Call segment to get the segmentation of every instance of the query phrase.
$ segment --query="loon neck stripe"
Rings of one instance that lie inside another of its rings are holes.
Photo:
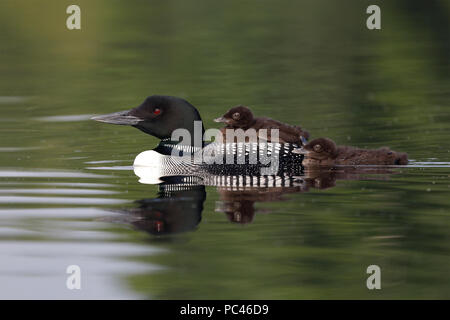
[[[154,150],[164,155],[171,155],[174,153],[181,156],[185,154],[185,153],[190,154],[192,154],[202,149],[202,147],[200,147],[189,145],[185,145],[181,144],[177,141],[173,141],[169,139],[163,139],[165,140],[161,140],[159,144]]]

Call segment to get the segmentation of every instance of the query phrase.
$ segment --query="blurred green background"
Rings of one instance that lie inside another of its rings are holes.
[[[1,225],[10,231],[0,230],[0,256],[11,241],[39,245],[41,257],[48,256],[48,244],[88,243],[102,254],[100,243],[117,244],[162,249],[161,254],[112,257],[106,263],[115,264],[124,259],[143,265],[157,265],[160,269],[142,273],[129,268],[123,275],[112,274],[110,280],[120,284],[114,289],[125,297],[172,298],[298,299],[303,298],[450,298],[450,229],[449,212],[450,110],[450,1],[363,1],[359,0],[251,1],[118,1],[94,0],[60,1],[2,0],[0,6],[0,207]],[[334,188],[286,195],[284,201],[256,203],[257,213],[253,223],[243,226],[229,222],[224,214],[214,210],[219,194],[209,186],[199,229],[176,236],[153,237],[121,223],[90,224],[98,214],[70,217],[65,214],[79,210],[122,208],[106,200],[136,200],[156,197],[157,186],[141,185],[129,167],[138,153],[156,146],[157,140],[131,128],[98,124],[88,120],[91,115],[132,108],[154,93],[183,97],[199,109],[206,127],[218,126],[212,120],[236,104],[249,105],[255,113],[305,127],[313,137],[327,136],[339,143],[371,148],[385,146],[407,152],[416,165],[398,170],[386,180],[339,181]],[[366,267],[377,263],[382,268],[382,291],[370,291],[365,287]],[[82,30],[69,31],[66,27],[66,7],[71,4],[80,5]],[[381,6],[381,30],[366,29],[366,7],[372,3]],[[21,261],[7,258],[22,252],[20,248],[3,254],[4,269],[0,268],[0,278]],[[80,198],[94,199],[90,205],[71,198],[69,184],[76,193],[91,191]],[[65,230],[95,232],[84,238],[67,238]],[[74,176],[57,178],[43,171],[74,172]],[[46,274],[53,259],[47,258],[36,274]],[[89,187],[75,184],[86,181],[107,195],[95,195]],[[55,217],[38,216],[47,209],[60,209]],[[28,273],[25,269],[14,275],[20,280]],[[8,290],[0,288],[1,297],[8,297]],[[107,289],[96,296],[109,298]],[[33,178],[16,172],[37,173]],[[34,266],[31,254],[25,261]],[[87,173],[97,176],[82,178]]]

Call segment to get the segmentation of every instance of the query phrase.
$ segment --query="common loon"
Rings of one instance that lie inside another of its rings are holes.
[[[225,129],[240,129],[244,130],[253,129],[257,132],[261,129],[267,129],[267,141],[271,141],[270,129],[278,129],[278,142],[283,143],[292,143],[300,145],[305,144],[309,137],[309,133],[298,126],[291,125],[272,119],[265,117],[254,117],[252,112],[248,107],[240,105],[232,108],[221,117],[214,120],[216,122],[222,122],[227,125],[221,130],[226,140]]]
[[[135,173],[142,178],[146,173],[146,183],[157,183],[159,177],[170,176],[200,176],[206,181],[227,177],[235,176],[244,184],[252,184],[260,180],[257,176],[266,176],[268,185],[274,181],[289,181],[284,178],[301,175],[303,171],[302,163],[304,155],[300,153],[292,153],[292,150],[302,147],[296,144],[286,143],[282,144],[270,142],[262,143],[227,143],[223,144],[213,143],[207,144],[201,139],[195,139],[200,133],[202,138],[205,131],[202,124],[201,129],[194,123],[202,121],[199,113],[195,107],[185,100],[177,97],[155,95],[149,97],[139,106],[130,110],[93,117],[92,120],[119,125],[130,125],[161,140],[158,146],[152,150],[141,152],[134,161]],[[173,131],[181,128],[190,133],[190,138],[179,141],[171,140]],[[196,163],[196,158],[205,159],[206,154],[210,155],[208,163],[202,161]]]

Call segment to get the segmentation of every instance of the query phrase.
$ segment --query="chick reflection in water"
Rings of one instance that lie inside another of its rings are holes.
[[[234,223],[245,224],[252,223],[257,212],[254,205],[259,202],[279,202],[287,200],[287,194],[307,192],[313,189],[326,189],[336,187],[336,180],[388,180],[390,175],[394,173],[390,170],[378,168],[371,168],[359,169],[347,168],[340,170],[315,170],[305,171],[304,177],[296,177],[295,186],[287,187],[256,187],[246,188],[226,187],[222,186],[217,188],[221,201],[217,202],[215,212],[224,212],[229,221]],[[272,213],[266,209],[262,213]]]

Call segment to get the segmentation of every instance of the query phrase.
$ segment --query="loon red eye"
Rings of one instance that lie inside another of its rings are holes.
[[[161,109],[157,108],[156,107],[153,111],[153,114],[158,115],[161,113]]]

